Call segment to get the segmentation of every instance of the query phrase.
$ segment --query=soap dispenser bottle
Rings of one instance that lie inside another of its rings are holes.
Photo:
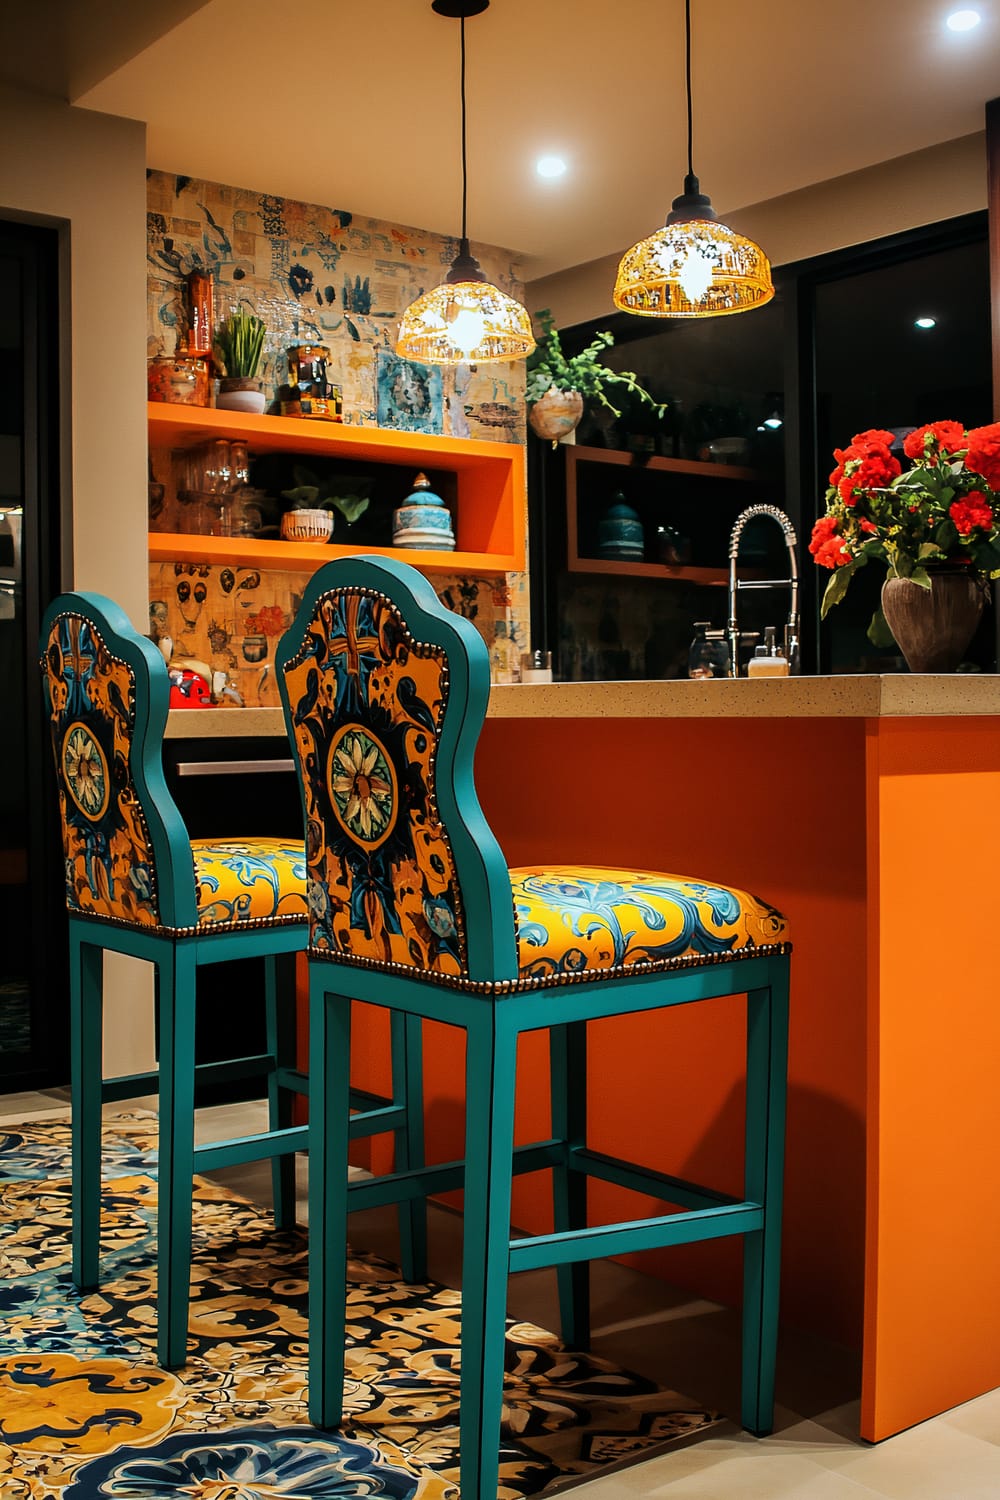
[[[765,642],[756,648],[754,655],[748,662],[747,671],[749,677],[766,676],[788,676],[790,665],[781,648],[776,643],[776,634],[774,626],[765,627]]]

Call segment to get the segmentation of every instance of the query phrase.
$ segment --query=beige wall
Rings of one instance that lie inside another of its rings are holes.
[[[986,208],[987,192],[985,133],[976,133],[723,216],[728,224],[757,241],[777,266]],[[526,284],[526,304],[531,312],[550,307],[560,328],[613,314],[612,294],[620,253]],[[669,183],[664,186],[664,214],[673,194]]]
[[[64,306],[61,353],[64,377],[62,506],[72,517],[71,564],[66,584],[101,591],[119,600],[139,629],[148,629],[146,558],[145,297],[145,129],[142,124],[77,109],[37,95],[0,89],[0,215],[58,224],[61,230]]]
[[[0,88],[0,216],[56,224],[60,227],[64,317],[61,330],[63,462],[59,497],[65,517],[72,514],[71,548],[64,585],[102,591],[120,602],[140,630],[148,629],[146,513],[147,453],[145,410],[146,333],[145,322],[145,127],[140,124],[81,110],[33,95]],[[149,966],[115,955],[107,956],[105,1067],[109,1073],[132,1071],[152,1062],[152,986]]]

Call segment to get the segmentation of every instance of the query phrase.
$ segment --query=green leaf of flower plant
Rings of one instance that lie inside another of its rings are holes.
[[[975,562],[977,569],[986,570],[993,572],[1000,568],[1000,550],[994,542],[986,542],[977,548]]]
[[[821,611],[821,618],[825,619],[830,609],[845,597],[850,580],[859,565],[856,561],[835,569],[832,573],[823,596]]]
[[[873,615],[866,633],[868,638],[875,647],[888,647],[896,644],[896,643],[880,605]]]
[[[912,582],[923,588],[927,589],[931,589],[931,579],[926,569],[921,567],[915,567],[909,576]]]

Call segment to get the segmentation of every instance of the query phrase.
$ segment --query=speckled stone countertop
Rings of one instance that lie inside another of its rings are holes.
[[[552,683],[493,687],[488,716],[506,718],[691,718],[973,716],[1000,716],[1000,674],[930,675],[872,675],[791,678]],[[167,721],[166,738],[243,738],[283,736],[284,727],[281,709],[271,708],[172,710]]]

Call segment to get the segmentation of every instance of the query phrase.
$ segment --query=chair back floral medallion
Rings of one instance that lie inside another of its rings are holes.
[[[447,659],[443,649],[415,641],[397,607],[379,592],[346,587],[326,593],[317,600],[302,645],[284,669],[305,800],[307,870],[311,949],[326,955],[458,976],[466,971],[465,921],[451,847],[438,811],[435,792],[436,759],[448,693]]]
[[[130,768],[130,754],[135,724],[135,678],[129,666],[112,654],[93,622],[84,616],[66,613],[55,619],[41,664],[48,691],[65,860],[67,906],[71,912],[117,919],[144,926],[159,925],[153,849]]]

